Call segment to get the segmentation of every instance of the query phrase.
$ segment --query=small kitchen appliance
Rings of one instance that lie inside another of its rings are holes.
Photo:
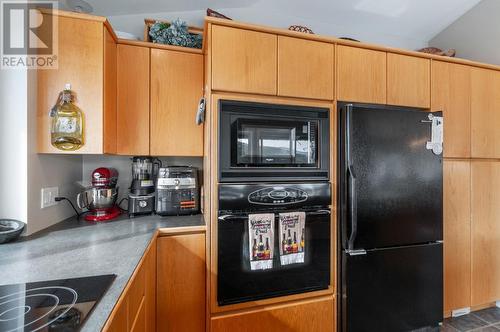
[[[86,208],[90,211],[85,215],[85,220],[90,221],[104,221],[113,219],[120,215],[121,213],[120,209],[115,205],[118,195],[118,186],[117,188],[118,173],[115,169],[102,167],[92,171],[92,186],[77,195],[77,204],[80,209]]]
[[[132,158],[132,181],[128,198],[128,212],[130,217],[134,217],[136,215],[153,213],[154,209],[155,198],[154,194],[155,190],[155,180],[156,174],[155,170],[161,166],[161,163],[157,158],[156,161],[151,157],[137,156]]]
[[[101,275],[95,276],[67,279],[4,285],[0,285],[0,331],[79,331],[82,327],[96,305],[105,293],[117,275]]]
[[[156,188],[157,192],[156,207],[156,213],[161,216],[195,214],[199,212],[199,192],[197,176],[197,168],[188,166],[169,166],[171,167],[160,168]]]

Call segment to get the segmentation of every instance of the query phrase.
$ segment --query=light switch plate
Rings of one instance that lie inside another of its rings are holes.
[[[57,205],[58,202],[55,201],[55,198],[59,196],[59,191],[58,187],[49,187],[47,188],[42,188],[41,191],[41,209],[46,208],[52,206]]]

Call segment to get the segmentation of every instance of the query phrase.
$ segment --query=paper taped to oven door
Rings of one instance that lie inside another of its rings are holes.
[[[274,223],[275,217],[273,213],[268,213],[266,214],[251,214],[248,216],[249,238],[249,253],[251,270],[261,270],[270,269],[273,267],[274,247]]]
[[[305,245],[305,212],[292,212],[288,213],[279,213],[279,233],[281,238],[280,253],[280,259],[281,265],[286,265],[300,263],[304,263]]]

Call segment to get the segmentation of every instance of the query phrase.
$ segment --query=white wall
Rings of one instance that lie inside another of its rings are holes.
[[[26,223],[27,219],[27,70],[0,70],[0,218],[8,218],[20,220]]]
[[[76,182],[81,180],[82,164],[82,157],[77,155],[58,155],[38,154],[36,151],[37,144],[36,103],[37,96],[36,73],[33,71],[29,71],[28,80],[28,111],[27,170],[28,187],[27,188],[27,198],[28,234],[38,231],[76,214],[67,201],[62,201],[54,206],[41,209],[41,189],[47,187],[58,187],[60,196],[68,197],[74,201],[79,188]]]
[[[340,23],[333,18],[327,22],[314,19],[315,18],[304,18],[283,14],[282,11],[274,11],[260,5],[251,7],[239,8],[219,9],[222,13],[236,20],[251,23],[286,29],[291,25],[303,25],[309,27],[317,34],[328,35],[340,37],[351,37],[362,41],[407,49],[418,49],[427,46],[428,38],[415,38],[408,35],[398,34],[398,29],[385,29],[386,31],[381,30],[375,23],[364,21],[365,17],[360,16],[358,20],[345,21]],[[173,20],[179,17],[188,22],[189,25],[203,27],[206,12],[203,10],[195,11],[173,12],[153,13],[145,13],[129,15],[109,16],[108,19],[115,30],[122,31],[134,34],[142,40],[144,27],[144,19],[147,18]]]
[[[457,57],[483,62],[500,65],[500,48],[499,44],[500,36],[500,0],[483,0],[477,5],[428,42],[432,46],[444,49],[453,48],[457,50]]]

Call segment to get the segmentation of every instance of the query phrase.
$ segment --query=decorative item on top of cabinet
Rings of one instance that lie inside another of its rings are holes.
[[[173,156],[203,156],[203,127],[196,124],[197,107],[199,100],[203,95],[203,54],[188,53],[159,49],[151,49],[151,105],[150,136],[150,155]]]
[[[150,132],[150,49],[146,47],[136,46],[124,44],[119,44],[117,51],[117,115],[116,119],[117,127],[117,154],[126,155],[149,155],[150,142],[149,138]]]
[[[500,162],[494,161],[471,161],[471,174],[472,192],[471,201],[472,247],[471,306],[477,306],[490,304],[500,299],[500,249],[500,211],[498,204],[500,197]]]
[[[212,25],[211,45],[212,69],[212,90],[228,91],[272,95],[276,95],[277,57],[277,36],[273,34],[241,29],[217,25]]]
[[[164,236],[158,237],[157,282],[157,331],[196,332],[205,332],[206,288],[205,233],[188,234]]]
[[[471,95],[471,68],[467,66],[439,61],[432,61],[432,78],[431,109],[434,111],[442,111],[444,119],[444,157],[470,158],[471,154],[470,147]]]
[[[337,57],[337,79],[336,83],[337,91],[337,99],[342,101],[381,104],[386,104],[386,88],[387,84],[386,73],[387,69],[386,56],[386,52],[377,51],[342,45],[338,45],[336,49]]]
[[[469,307],[471,306],[471,204],[470,161],[465,161],[445,160],[443,172],[443,191],[444,237],[444,306],[445,314],[449,314],[453,310]]]
[[[430,92],[431,88],[430,81],[431,61],[428,59],[392,53],[387,53],[387,104],[423,108],[430,109]]]
[[[115,130],[116,123],[108,120],[116,113],[116,91],[113,87],[116,82],[112,77],[116,76],[115,66],[111,65],[115,60],[116,41],[113,32],[109,29],[105,18],[87,15],[58,11],[54,12],[43,12],[43,17],[58,15],[58,40],[57,69],[37,69],[37,152],[43,153],[101,154],[106,153],[114,153],[116,141]],[[49,112],[61,89],[66,83],[70,83],[73,90],[78,92],[78,106],[85,112],[85,144],[76,151],[62,151],[51,145],[50,119]]]
[[[278,95],[283,96],[309,98],[316,99],[333,100],[334,96],[334,46],[333,44],[283,36],[278,36]]]
[[[471,153],[471,158],[500,158],[500,97],[499,93],[500,89],[500,71],[478,68],[471,68]]]

